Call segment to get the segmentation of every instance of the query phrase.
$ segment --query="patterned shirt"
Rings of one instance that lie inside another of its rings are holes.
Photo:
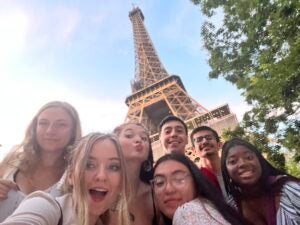
[[[283,187],[281,192],[280,203],[279,207],[277,211],[277,225],[300,225],[300,182],[294,182],[290,181],[290,182],[285,183]]]
[[[193,200],[189,202],[188,202],[177,208],[173,217],[173,225],[200,225],[198,224],[205,225],[230,225],[230,223],[223,218],[223,217],[208,200],[200,198],[197,198]]]

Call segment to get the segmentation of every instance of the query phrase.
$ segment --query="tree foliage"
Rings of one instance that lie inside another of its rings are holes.
[[[241,127],[242,126],[237,126],[234,131],[230,130],[225,130],[223,133],[223,137],[226,141],[234,137],[241,137],[256,146],[259,151],[268,159],[271,164],[277,168],[283,171],[287,170],[286,169],[285,162],[286,162],[285,157],[283,153],[279,152],[280,146],[281,145],[273,144],[264,132],[245,132],[245,128]]]
[[[269,145],[270,157],[276,158],[275,154],[282,146],[288,149],[293,153],[295,161],[300,161],[300,70],[300,0],[246,0],[192,0],[195,4],[200,6],[202,12],[207,18],[201,29],[201,35],[209,55],[209,63],[211,70],[209,74],[210,78],[223,77],[241,89],[247,103],[251,105],[252,109],[245,113],[243,120],[237,129],[237,133],[244,129],[244,137],[246,132],[269,137],[269,140],[277,140],[275,145]],[[222,17],[222,24],[216,24],[216,17]]]
[[[296,177],[300,178],[300,165],[293,160],[291,160],[289,159],[287,163],[286,169],[288,174],[290,174]]]

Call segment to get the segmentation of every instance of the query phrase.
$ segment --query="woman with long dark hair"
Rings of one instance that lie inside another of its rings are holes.
[[[300,180],[275,168],[266,160],[255,146],[248,142],[239,138],[234,138],[224,143],[222,152],[221,165],[226,190],[232,198],[229,203],[237,209],[239,213],[255,225],[279,225],[300,224]]]
[[[187,156],[180,154],[172,153],[161,157],[154,166],[154,178],[152,182],[155,196],[159,209],[163,216],[165,224],[183,225],[213,224],[218,225],[223,224],[244,225],[249,223],[242,218],[229,206],[225,202],[221,194],[199,170],[199,169]]]

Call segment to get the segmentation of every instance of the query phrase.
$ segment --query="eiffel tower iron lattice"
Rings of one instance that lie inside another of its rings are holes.
[[[129,13],[129,17],[132,23],[133,29],[135,56],[135,73],[134,78],[131,83],[132,93],[125,101],[129,108],[125,122],[139,122],[148,128],[151,136],[155,159],[163,154],[158,139],[158,124],[164,117],[171,114],[179,117],[187,123],[189,130],[201,125],[208,125],[214,127],[219,133],[224,128],[234,127],[237,123],[236,115],[231,112],[227,104],[210,111],[205,108],[189,96],[179,76],[173,75],[169,75],[160,60],[149,35],[144,25],[144,16],[141,10],[136,5]]]

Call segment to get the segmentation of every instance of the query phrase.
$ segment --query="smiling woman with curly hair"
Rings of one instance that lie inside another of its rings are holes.
[[[237,209],[239,213],[255,225],[281,225],[300,224],[300,180],[275,168],[266,160],[255,146],[248,142],[239,138],[234,138],[226,142],[223,146],[221,161],[221,166],[226,189],[231,198],[229,203]]]

